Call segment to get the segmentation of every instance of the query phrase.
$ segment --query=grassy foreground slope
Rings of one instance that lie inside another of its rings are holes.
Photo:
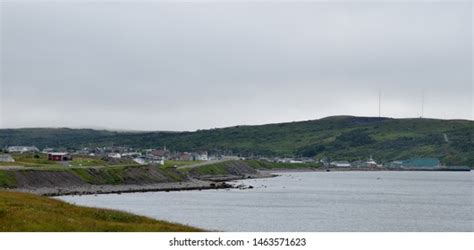
[[[231,150],[237,154],[276,156],[285,156],[300,155],[310,157],[353,160],[364,159],[371,155],[378,161],[385,161],[418,157],[438,157],[444,164],[453,165],[465,165],[474,166],[474,121],[464,120],[414,119],[399,119],[372,117],[335,116],[317,120],[250,126],[237,126],[217,129],[201,130],[193,132],[149,132],[131,133],[76,129],[0,129],[0,147],[11,145],[29,145],[74,148],[85,146],[99,146],[122,145],[134,147],[162,147],[166,145],[171,150],[187,151],[206,150],[213,152]]]
[[[199,229],[152,219],[123,212],[105,209],[89,208],[72,205],[58,200],[53,199],[30,194],[10,192],[0,192],[0,232],[10,232],[14,231],[27,232],[33,231],[36,232],[74,232],[78,231],[93,232],[107,231],[114,232],[142,231],[161,232],[200,231]]]

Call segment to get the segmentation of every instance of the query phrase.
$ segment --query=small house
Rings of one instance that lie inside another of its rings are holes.
[[[184,153],[180,153],[178,157],[178,160],[183,161],[190,161],[194,160],[193,155],[191,153],[185,152]]]
[[[146,165],[147,163],[147,161],[142,157],[136,157],[138,158],[134,158],[133,161],[141,165]]]
[[[196,152],[198,153],[194,154],[193,155],[194,160],[201,161],[207,161],[208,159],[208,153],[206,152]]]
[[[7,154],[0,154],[0,162],[15,162],[14,158],[11,155]]]
[[[39,152],[39,149],[35,146],[11,146],[7,148],[7,151],[11,153],[20,153],[35,152]]]
[[[115,159],[121,159],[122,157],[120,153],[109,153],[108,152],[107,157]]]
[[[71,161],[73,159],[72,155],[66,152],[50,152],[52,153],[48,153],[48,160],[55,161]]]
[[[351,167],[351,164],[347,161],[333,161],[329,164],[333,167],[336,167],[347,168]]]
[[[126,153],[122,153],[121,156],[123,158],[136,158],[142,155],[141,154],[140,152],[128,152]]]
[[[170,157],[171,153],[170,151],[166,150],[166,148],[164,149],[159,149],[153,150],[149,153],[152,155],[159,157],[167,158]]]

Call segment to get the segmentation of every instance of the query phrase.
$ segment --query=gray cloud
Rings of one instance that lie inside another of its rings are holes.
[[[22,3],[2,2],[1,22],[2,112],[2,127],[61,126],[92,126],[134,129],[190,130],[241,124],[257,124],[285,121],[313,119],[331,115],[346,114],[374,116],[378,114],[378,90],[382,91],[382,115],[394,117],[415,117],[420,115],[421,92],[425,91],[425,117],[472,119],[472,3],[278,3],[274,2],[254,3]]]

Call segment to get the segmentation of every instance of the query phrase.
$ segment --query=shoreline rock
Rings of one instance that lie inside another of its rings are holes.
[[[162,192],[179,191],[198,190],[223,189],[236,188],[232,185],[224,182],[217,182],[194,180],[192,181],[149,184],[143,185],[124,184],[114,185],[96,185],[80,186],[53,188],[54,187],[34,188],[6,189],[8,191],[31,193],[40,195],[54,197],[52,196],[75,195],[86,195],[109,194],[134,193],[147,192]]]

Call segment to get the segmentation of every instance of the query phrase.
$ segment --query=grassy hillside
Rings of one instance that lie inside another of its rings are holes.
[[[81,207],[73,205],[57,200],[30,194],[10,192],[0,192],[0,232],[11,232],[15,231],[26,232],[34,231],[35,232],[74,232],[78,231],[95,232],[107,231],[114,232],[144,231],[159,232],[201,231],[199,229],[152,219],[123,212],[111,210]]]
[[[188,151],[195,150],[205,150],[217,152],[230,150],[238,154],[250,155],[281,156],[301,155],[311,157],[354,160],[366,158],[370,155],[380,161],[427,156],[440,158],[444,164],[474,166],[474,122],[466,120],[402,119],[338,116],[316,120],[253,126],[238,126],[219,129],[201,130],[194,132],[182,132],[178,133],[162,132],[123,133],[118,132],[87,130],[57,129],[6,129],[0,130],[0,147],[10,145],[28,145],[78,148],[82,146],[111,145],[124,145],[134,147],[161,147],[165,145],[172,150]]]

